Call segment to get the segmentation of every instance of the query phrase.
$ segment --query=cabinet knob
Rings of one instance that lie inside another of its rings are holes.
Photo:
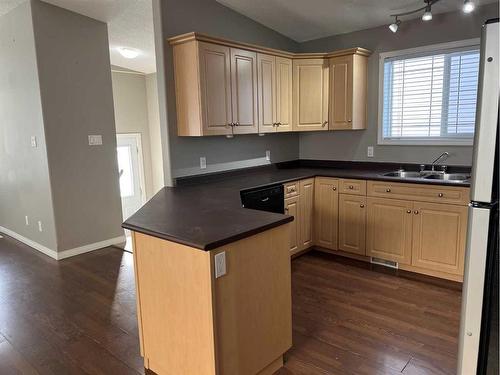
[[[333,185],[332,190],[336,191],[338,189],[334,186]]]
[[[226,127],[232,127],[233,125],[233,123],[228,123]]]
[[[416,209],[414,212],[415,215],[418,215],[419,213],[418,209],[417,211]]]
[[[354,186],[353,185],[349,185],[349,189],[352,189],[350,190],[354,189]]]
[[[328,123],[328,121],[324,121],[322,125],[322,127],[325,127]]]
[[[364,208],[366,206],[364,204],[360,204],[360,208]]]
[[[392,189],[388,188],[387,187],[386,192],[390,193],[388,192],[391,192],[391,190]]]
[[[273,123],[272,126],[275,127],[277,126],[277,123]]]
[[[439,193],[438,196],[439,197],[443,197],[443,193]]]
[[[241,124],[238,122],[237,122],[233,125],[238,126]]]
[[[353,121],[350,119],[346,120],[350,123]]]
[[[278,122],[277,125],[278,127],[282,125],[281,122]]]
[[[409,214],[411,214],[412,211],[410,210],[405,211]]]

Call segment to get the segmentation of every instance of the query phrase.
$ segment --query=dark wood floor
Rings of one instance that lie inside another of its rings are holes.
[[[348,374],[455,374],[460,304],[460,290],[457,284],[423,281],[419,278],[396,276],[383,270],[374,271],[367,265],[316,252],[312,252],[294,260],[292,264],[293,312],[293,334],[294,346],[286,355],[286,366],[277,373],[281,375]],[[144,374],[143,363],[139,353],[136,319],[132,256],[113,247],[57,262],[9,238],[0,239],[0,374],[104,374],[108,375]]]

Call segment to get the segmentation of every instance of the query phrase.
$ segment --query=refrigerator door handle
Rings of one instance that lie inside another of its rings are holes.
[[[461,320],[459,338],[459,347],[457,371],[457,375],[465,375],[476,374],[478,361],[479,347],[481,328],[481,321],[486,262],[488,245],[488,234],[490,215],[490,209],[486,208],[476,208],[471,206],[469,209],[469,216],[464,275],[462,298],[462,305]]]

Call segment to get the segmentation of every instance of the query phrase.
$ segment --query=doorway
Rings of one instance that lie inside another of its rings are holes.
[[[122,205],[122,215],[124,221],[136,212],[146,201],[145,189],[144,166],[142,152],[141,134],[137,133],[122,133],[117,135],[117,156],[119,172],[119,177],[120,193]],[[125,231],[127,239],[126,250],[131,250],[131,244],[130,231]]]

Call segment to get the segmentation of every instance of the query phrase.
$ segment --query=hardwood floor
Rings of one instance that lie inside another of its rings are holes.
[[[456,357],[461,293],[458,284],[415,277],[408,273],[398,276],[384,269],[371,270],[369,265],[317,252],[311,252],[292,261],[293,327],[294,347],[287,353],[285,367],[278,371],[279,375],[350,374],[454,374]],[[0,374],[107,374],[144,374],[143,363],[139,353],[132,255],[112,247],[57,262],[6,236],[0,240]]]

